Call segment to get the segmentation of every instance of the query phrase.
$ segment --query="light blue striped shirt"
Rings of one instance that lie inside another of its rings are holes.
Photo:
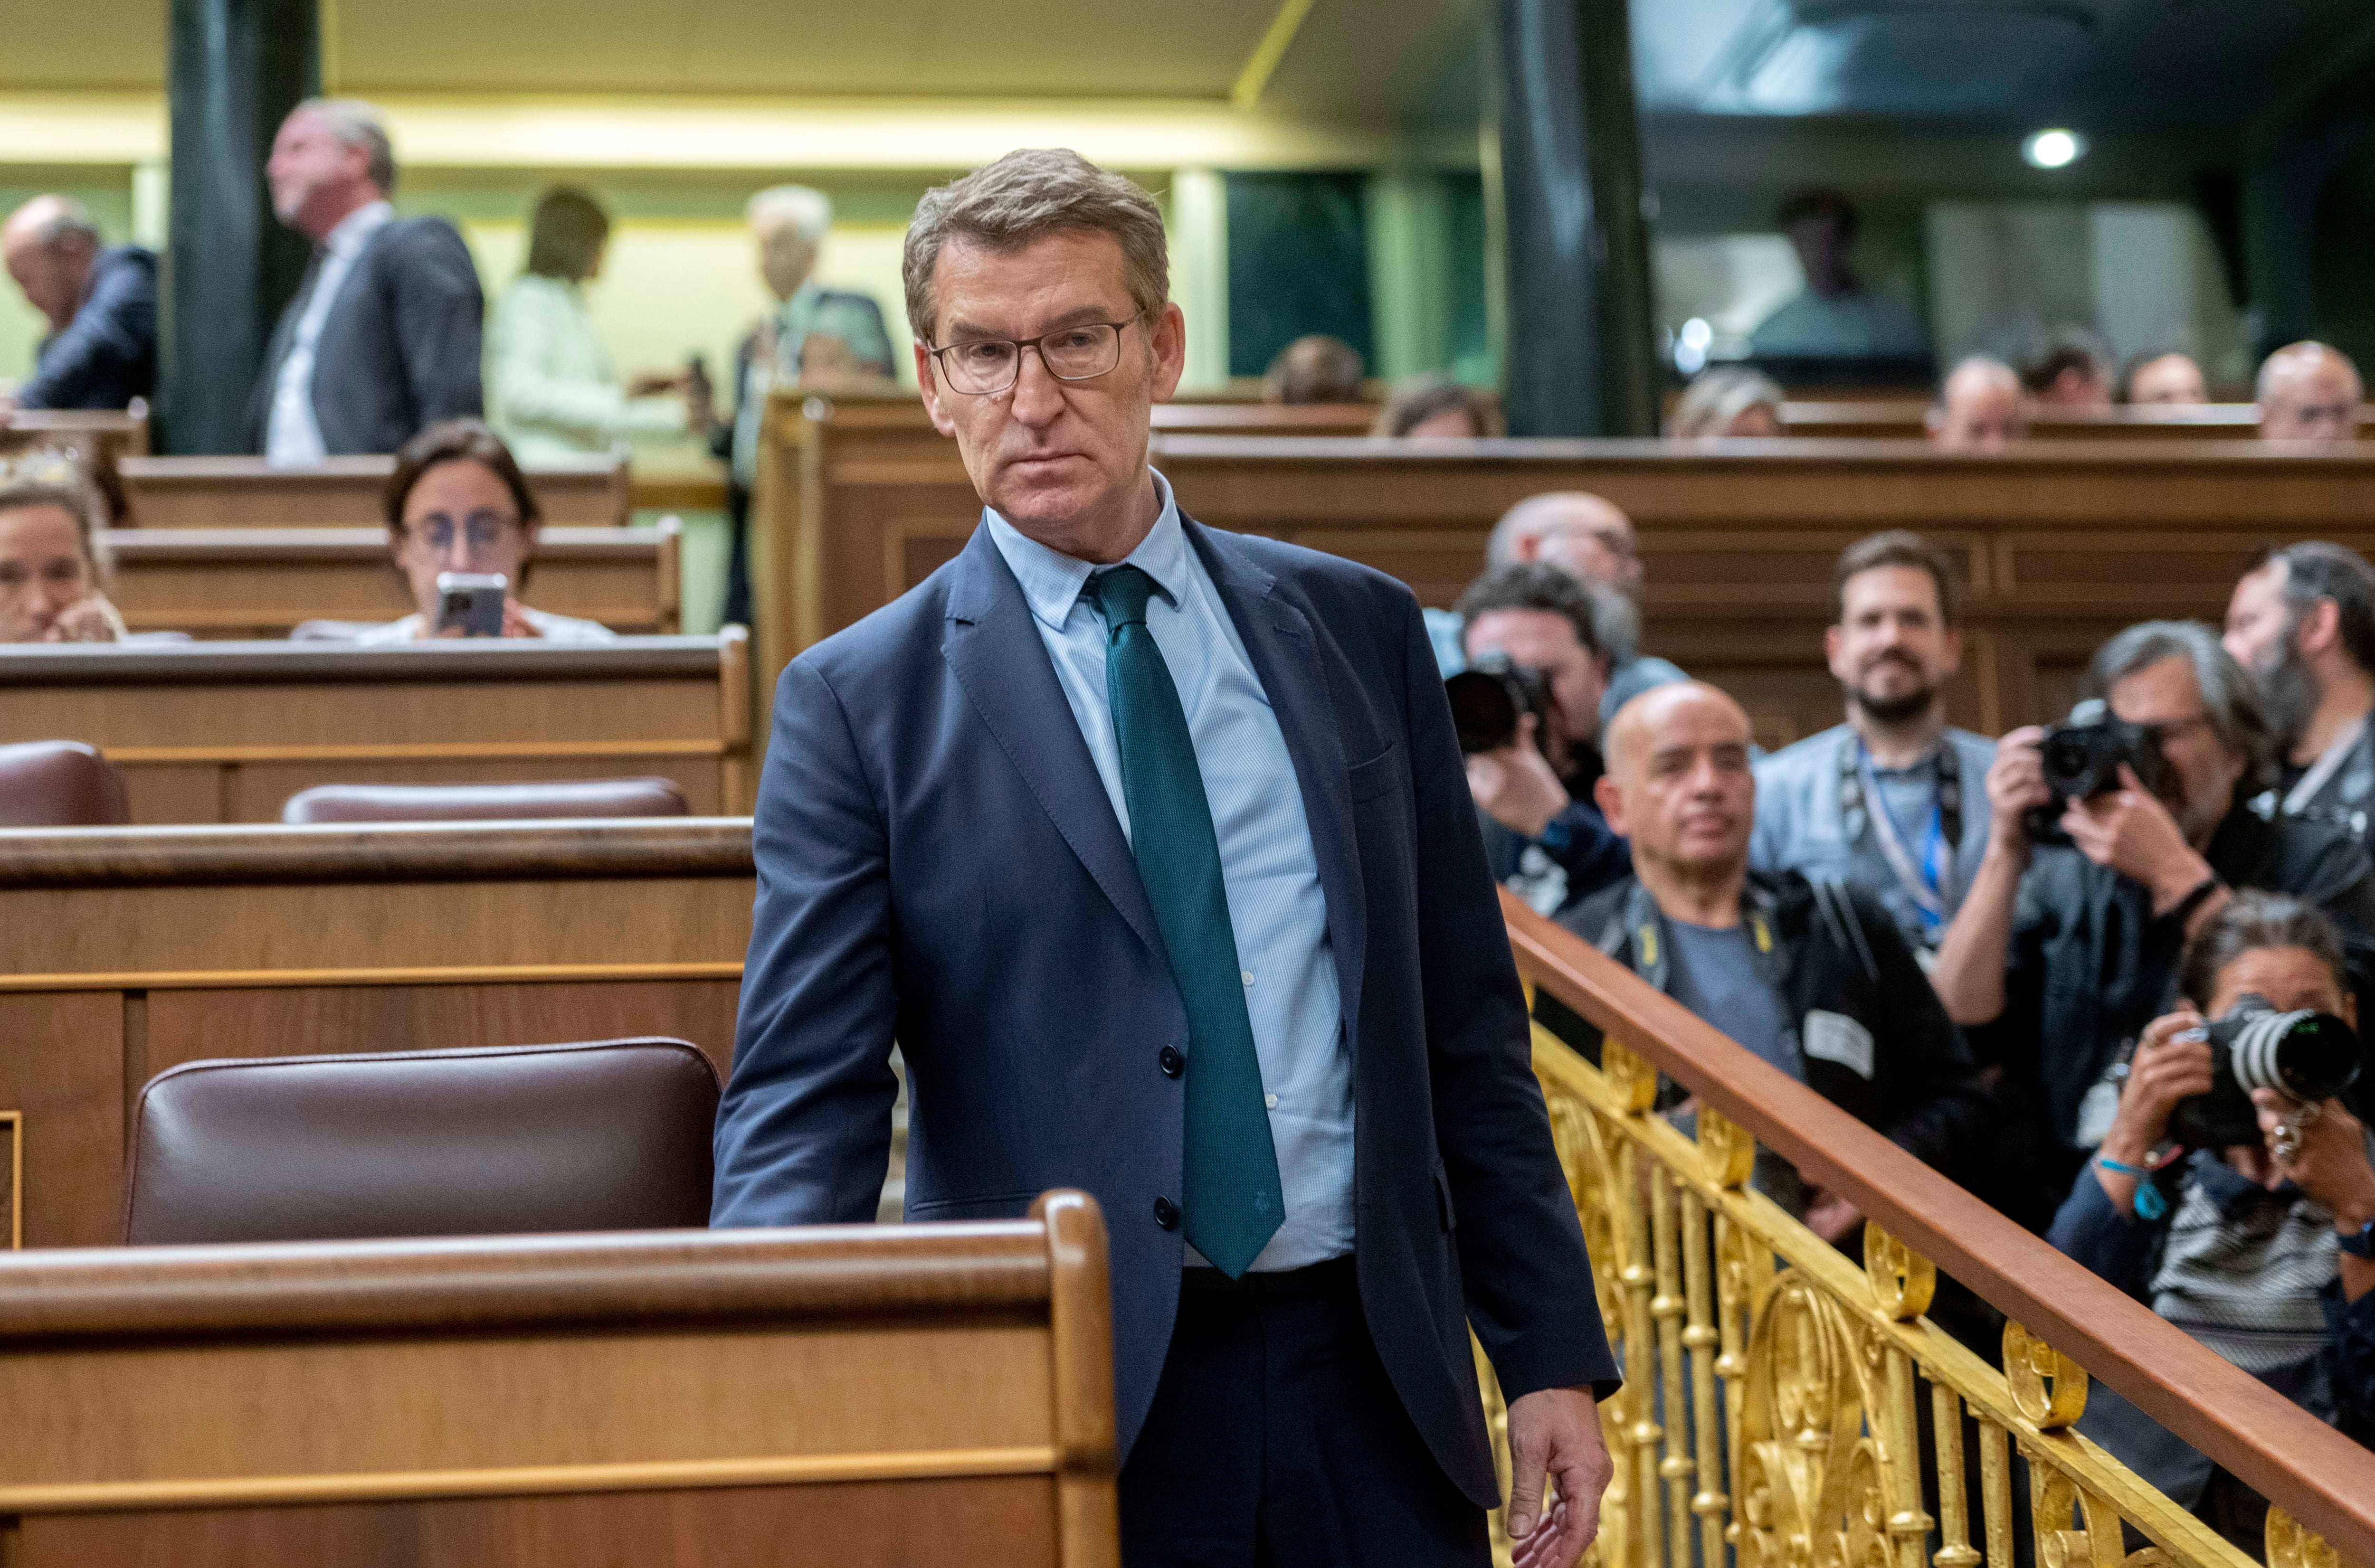
[[[1353,1088],[1325,902],[1304,803],[1281,727],[1235,628],[1185,532],[1168,484],[1155,474],[1162,512],[1150,534],[1126,560],[1151,576],[1160,592],[1148,601],[1147,623],[1180,694],[1212,818],[1284,1197],[1285,1220],[1251,1266],[1257,1270],[1290,1269],[1351,1254],[1354,1240]],[[1106,684],[1106,628],[1081,592],[1097,567],[1047,548],[986,508],[992,539],[1021,586],[1125,837],[1130,826]]]

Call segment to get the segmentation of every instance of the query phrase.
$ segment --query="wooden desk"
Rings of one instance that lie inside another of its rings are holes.
[[[107,646],[16,645],[0,650],[0,741],[73,737],[99,747],[125,772],[136,823],[270,822],[297,791],[325,782],[412,784],[578,779],[626,774],[662,774],[678,782],[696,813],[744,811],[750,802],[749,644],[739,627],[713,638],[637,637],[592,647],[490,640],[361,648],[332,643],[245,643]]]
[[[132,510],[125,525],[142,528],[241,528],[385,527],[381,494],[395,464],[392,456],[335,456],[313,467],[276,469],[259,457],[128,457],[119,466]],[[525,469],[548,526],[620,526],[630,519],[631,489],[627,464],[610,455],[551,461]]]
[[[145,400],[136,400],[125,410],[72,410],[20,409],[0,424],[0,452],[13,453],[41,446],[65,447],[109,462],[147,454],[149,447],[148,408]]]
[[[397,619],[413,609],[403,580],[391,565],[384,529],[111,529],[101,536],[102,550],[114,563],[109,595],[134,631],[183,631],[203,639],[272,639],[308,620],[378,621]],[[623,634],[673,634],[679,625],[681,525],[671,516],[653,529],[550,527],[542,530],[531,574],[531,600],[540,609],[600,622]]]
[[[514,1044],[662,1033],[694,1042],[727,1073],[755,888],[748,818],[559,822],[0,831],[0,1172],[22,1169],[0,1217],[0,1242],[18,1230],[30,1246],[106,1244],[120,1233],[119,1177],[134,1097],[153,1074],[194,1058]]]
[[[1433,442],[1158,435],[1153,454],[1192,515],[1215,526],[1280,537],[1354,558],[1402,578],[1427,605],[1448,606],[1481,568],[1486,535],[1506,507],[1543,490],[1589,489],[1625,507],[1639,526],[1648,581],[1644,645],[1733,690],[1752,711],[1763,740],[1778,744],[1837,722],[1839,698],[1820,654],[1837,551],[1883,527],[1919,528],[1951,553],[1969,584],[1964,673],[1951,695],[1956,721],[1992,733],[2065,712],[2086,657],[2121,626],[2160,616],[2219,618],[2235,579],[2266,544],[2322,536],[2375,553],[2375,447],[2307,455],[2247,442],[2036,443],[1999,458],[1938,454],[1920,442],[1740,442],[1704,451],[1649,442],[1513,441]],[[951,559],[975,525],[980,504],[954,455],[843,422],[788,419],[771,411],[770,469],[789,480],[764,493],[781,507],[753,539],[770,538],[774,572],[758,577],[762,646],[794,650],[858,619]]]
[[[1051,1193],[1021,1222],[28,1253],[0,1259],[0,1556],[15,1568],[1117,1568],[1116,1460],[1105,1227],[1084,1195]]]

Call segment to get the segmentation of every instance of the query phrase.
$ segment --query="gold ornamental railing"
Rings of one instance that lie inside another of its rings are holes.
[[[2097,1378],[2273,1502],[2262,1558],[2269,1568],[2375,1568],[2375,1457],[1555,925],[1505,894],[1504,907],[1521,975],[1592,1022],[1606,1037],[1597,1067],[1537,1026],[1533,1062],[1595,1266],[1600,1309],[1626,1371],[1626,1387],[1601,1409],[1616,1473],[1604,1504],[1597,1568],[2241,1568],[2255,1562],[2073,1429]],[[1759,1142],[1867,1216],[1861,1267],[1746,1185]],[[2007,1317],[2000,1360],[1978,1355],[1926,1318],[1942,1270]],[[1696,1099],[1695,1137],[1651,1110],[1661,1072]]]

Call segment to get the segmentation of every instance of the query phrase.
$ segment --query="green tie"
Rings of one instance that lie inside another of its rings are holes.
[[[1116,728],[1133,852],[1188,1020],[1182,1205],[1187,1237],[1202,1256],[1233,1279],[1243,1275],[1283,1220],[1282,1194],[1213,825],[1187,720],[1174,680],[1144,619],[1153,581],[1139,568],[1125,565],[1091,578],[1085,591],[1108,628],[1107,693]]]

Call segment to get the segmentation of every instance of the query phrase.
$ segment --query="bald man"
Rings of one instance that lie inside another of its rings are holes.
[[[2030,408],[2020,377],[2009,365],[1986,356],[1973,356],[1959,362],[1943,383],[1938,406],[1930,411],[1926,420],[1928,438],[1938,450],[1954,453],[2001,454],[2027,436]]]
[[[120,409],[154,391],[157,328],[156,256],[137,246],[107,247],[92,216],[78,201],[47,194],[25,202],[0,228],[0,260],[28,301],[48,322],[49,333],[36,349],[35,373],[11,395],[0,395],[0,419],[16,408]]]
[[[2262,440],[2326,444],[2356,441],[2364,386],[2353,362],[2338,350],[2317,341],[2301,341],[2276,350],[2263,362],[2256,383]]]
[[[1598,496],[1581,491],[1545,492],[1516,502],[1497,522],[1487,544],[1486,572],[1514,563],[1538,561],[1563,570],[1592,589],[1595,642],[1609,662],[1598,722],[1603,726],[1625,702],[1646,690],[1688,678],[1670,661],[1638,653],[1640,595],[1645,578],[1633,522],[1620,508]],[[1430,609],[1424,613],[1438,663],[1447,677],[1464,667],[1464,624],[1455,613]]]
[[[1708,684],[1684,681],[1637,696],[1617,713],[1604,742],[1607,768],[1595,794],[1612,829],[1629,836],[1634,875],[1585,901],[1560,921],[1774,1067],[1807,1085],[1932,1165],[1956,1175],[1983,1130],[1988,1112],[1970,1055],[1888,913],[1867,894],[1794,872],[1752,873],[1747,859],[1755,801],[1748,717],[1731,698]],[[1862,1218],[1845,1199],[1806,1188],[1786,1163],[1761,1152],[1755,1183],[1829,1241],[1849,1243]],[[1596,1060],[1599,1037],[1590,1025],[1548,998],[1537,1008],[1544,1022]]]

